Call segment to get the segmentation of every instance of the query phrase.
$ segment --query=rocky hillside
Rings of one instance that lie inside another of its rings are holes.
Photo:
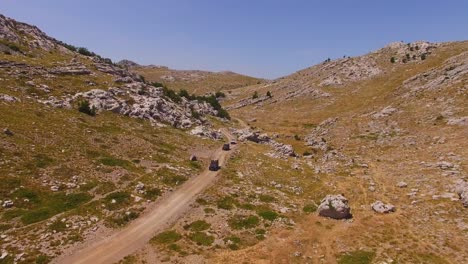
[[[468,146],[468,42],[431,43],[427,42],[395,43],[363,56],[330,60],[273,81],[264,82],[230,73],[208,73],[195,71],[175,71],[162,67],[140,66],[128,60],[116,64],[84,48],[78,48],[53,39],[35,27],[0,16],[0,167],[0,263],[47,263],[114,234],[173,194],[178,197],[179,186],[204,170],[215,153],[229,153],[230,158],[212,179],[215,183],[190,203],[182,216],[167,225],[148,242],[120,262],[129,263],[464,263],[468,256],[468,187],[467,168]],[[223,138],[219,131],[237,137],[234,150],[221,150],[219,143]],[[227,114],[215,96],[199,96],[205,92],[226,91],[222,105],[231,111]]]
[[[45,263],[65,249],[87,238],[108,232],[125,225],[137,217],[149,204],[173,190],[208,165],[209,155],[200,155],[197,162],[188,161],[192,153],[208,153],[218,143],[205,138],[222,139],[221,135],[215,127],[228,120],[218,117],[223,110],[214,97],[184,97],[167,88],[148,84],[138,75],[84,48],[78,48],[50,37],[36,27],[0,15],[0,182],[0,263]]]
[[[151,65],[149,66],[143,66],[133,63],[128,64],[128,61],[123,61],[118,64],[125,65],[131,71],[141,75],[148,81],[161,83],[170,88],[176,90],[185,89],[191,93],[199,95],[221,91],[227,93],[234,89],[264,82],[264,80],[227,71],[223,72],[214,72],[195,70],[179,70],[169,69],[168,67]]]
[[[412,43],[394,43],[374,52],[359,57],[330,60],[269,83],[238,89],[231,94],[225,103],[233,116],[242,117],[261,134],[273,136],[277,142],[291,145],[298,155],[289,165],[300,172],[276,172],[284,180],[295,174],[294,179],[309,178],[302,181],[302,187],[314,181],[330,194],[343,195],[330,197],[309,192],[309,196],[317,205],[325,203],[319,214],[331,217],[348,213],[348,205],[353,218],[344,222],[325,221],[315,216],[296,219],[298,224],[292,232],[277,231],[281,239],[274,235],[251,249],[217,255],[217,260],[244,260],[274,251],[276,258],[288,261],[296,252],[299,259],[303,258],[332,263],[341,259],[371,258],[380,263],[462,263],[468,252],[457,246],[467,243],[466,198],[467,174],[468,96],[468,41],[443,43],[416,42]],[[330,213],[327,203],[341,209]],[[275,178],[275,172],[268,171],[268,177]],[[275,179],[275,184],[285,184]],[[332,242],[325,237],[334,237]]]

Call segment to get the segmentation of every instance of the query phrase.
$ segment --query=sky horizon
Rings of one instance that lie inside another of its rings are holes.
[[[182,70],[231,71],[256,77],[270,79],[281,77],[318,63],[328,58],[339,58],[343,56],[358,56],[380,48],[394,41],[410,42],[420,40],[435,42],[460,41],[468,39],[468,2],[451,0],[441,1],[379,1],[363,0],[356,3],[350,1],[262,0],[227,0],[223,1],[209,0],[160,0],[156,1],[142,0],[138,2],[102,0],[98,1],[69,1],[51,0],[47,1],[1,0],[0,13],[11,18],[37,26],[50,36],[76,46],[82,46],[114,61],[128,59],[143,65],[155,64]]]

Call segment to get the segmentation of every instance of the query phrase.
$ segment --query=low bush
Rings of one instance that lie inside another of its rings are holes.
[[[233,198],[229,196],[227,196],[217,201],[217,207],[221,209],[230,210],[234,208],[235,204],[237,204],[237,201]]]
[[[203,231],[209,229],[211,226],[212,225],[203,220],[197,220],[188,225],[184,226],[184,229],[194,231]]]
[[[96,114],[96,109],[93,105],[93,107],[90,107],[90,103],[86,100],[85,100],[78,102],[78,111],[86,114],[91,116],[95,116]]]
[[[253,228],[259,225],[260,221],[258,217],[253,215],[249,216],[243,215],[237,215],[229,219],[228,223],[231,228],[239,230],[240,229],[248,229]]]
[[[303,211],[306,213],[312,213],[316,211],[317,210],[317,206],[314,204],[307,204],[303,207]]]
[[[178,241],[182,238],[182,235],[173,230],[168,230],[170,231],[167,231],[160,233],[151,239],[152,244],[153,243],[164,244],[170,244],[174,243]]]
[[[259,211],[258,214],[259,216],[266,220],[273,221],[279,216],[276,212],[269,210],[261,210],[263,211]]]
[[[201,232],[194,232],[189,235],[189,239],[196,243],[197,245],[208,246],[209,246],[214,242],[215,238],[212,236],[205,234],[207,233]]]
[[[375,257],[375,253],[373,252],[369,252],[360,250],[352,252],[348,252],[339,256],[338,256],[337,260],[338,264],[368,264],[372,263],[372,262]]]

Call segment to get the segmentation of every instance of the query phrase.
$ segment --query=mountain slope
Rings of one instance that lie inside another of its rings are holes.
[[[137,218],[148,207],[207,166],[210,157],[206,154],[219,145],[216,141],[196,136],[183,129],[203,128],[201,135],[221,138],[220,133],[211,128],[227,120],[214,118],[218,112],[205,97],[194,100],[179,96],[168,89],[147,84],[137,75],[83,48],[77,48],[49,37],[36,27],[0,16],[0,181],[0,201],[1,263],[19,263],[44,262],[60,254],[65,249],[96,236],[107,234]],[[201,153],[197,162],[188,161],[192,153]]]
[[[148,81],[162,83],[168,87],[176,90],[185,89],[191,93],[194,93],[198,95],[203,95],[207,93],[211,93],[220,91],[227,92],[242,87],[262,83],[264,80],[227,71],[225,72],[214,72],[195,70],[175,70],[160,66],[147,66],[133,65],[129,67],[131,71],[141,75]]]

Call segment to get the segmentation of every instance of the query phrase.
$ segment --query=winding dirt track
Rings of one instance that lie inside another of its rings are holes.
[[[150,208],[146,214],[129,224],[128,226],[112,235],[89,245],[82,249],[70,255],[60,257],[54,260],[53,263],[64,263],[68,264],[75,263],[91,263],[95,264],[102,263],[114,263],[119,261],[126,256],[133,253],[147,244],[150,239],[158,232],[162,231],[179,218],[184,213],[189,209],[190,203],[194,200],[196,196],[213,183],[215,176],[220,172],[214,172],[207,169],[200,174],[193,177],[169,195],[157,202]],[[213,159],[218,159],[222,167],[232,151],[222,151],[221,148],[211,155]],[[234,137],[225,129],[221,129],[222,133],[231,141]],[[232,146],[233,150],[237,146]]]

